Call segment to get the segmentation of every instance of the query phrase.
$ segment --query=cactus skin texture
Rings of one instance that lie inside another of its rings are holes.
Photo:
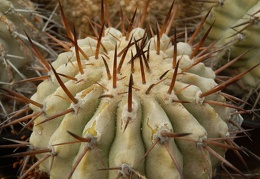
[[[52,63],[52,71],[49,78],[38,85],[37,92],[30,98],[43,106],[30,105],[36,115],[41,115],[34,120],[33,132],[30,138],[32,149],[47,149],[47,153],[37,155],[38,160],[45,160],[40,165],[40,169],[50,174],[50,178],[61,178],[65,177],[80,178],[112,178],[121,177],[160,178],[211,178],[213,170],[220,161],[210,154],[209,146],[223,157],[226,149],[211,145],[207,145],[206,141],[212,138],[222,138],[229,135],[227,123],[230,118],[230,109],[223,105],[210,104],[209,100],[224,104],[227,100],[217,92],[206,96],[201,95],[217,86],[214,71],[190,58],[193,51],[189,44],[180,41],[176,46],[177,50],[176,62],[174,56],[174,47],[171,43],[171,39],[162,33],[158,44],[157,35],[148,40],[145,30],[140,28],[134,28],[131,33],[125,36],[120,31],[113,28],[108,28],[104,31],[104,35],[99,41],[89,37],[77,41],[76,45],[68,52],[60,54],[57,60]],[[88,59],[79,52],[79,47],[87,55]],[[186,140],[178,139],[178,135],[185,136]],[[116,168],[116,170],[109,170],[108,168]]]
[[[100,4],[101,0],[61,0],[63,7],[65,13],[70,24],[74,24],[77,28],[82,38],[88,35],[93,32],[89,24],[90,20],[93,21],[98,21],[99,13],[101,10]],[[200,14],[201,3],[196,2],[189,0],[177,0],[174,2],[178,2],[178,9],[176,17],[177,21],[174,22],[174,23],[179,31],[183,31],[185,26],[190,30],[194,30],[196,26],[195,22],[200,22],[202,16]],[[123,12],[126,19],[131,17],[135,10],[139,13],[143,11],[143,8],[145,8],[146,0],[105,0],[106,5],[112,20],[113,20],[113,24],[119,23],[121,16],[121,12],[120,6],[123,10]],[[145,21],[152,25],[152,27],[156,27],[157,21],[160,25],[163,22],[165,15],[172,3],[172,1],[156,0],[150,0],[149,6],[147,10],[147,15]],[[189,19],[184,19],[187,17],[192,17],[194,16],[198,16],[191,24]],[[48,0],[53,2],[48,4],[50,5],[51,3],[54,8],[57,2],[58,1],[52,0]],[[83,6],[78,6],[79,3]],[[43,3],[47,2],[45,0]]]
[[[234,0],[226,0],[219,3],[213,7],[211,14],[205,24],[205,30],[215,21],[214,26],[208,37],[208,41],[212,41],[219,40],[216,45],[217,48],[224,48],[225,50],[221,53],[217,55],[218,62],[220,57],[224,55],[221,65],[227,63],[227,60],[231,60],[247,50],[250,49],[250,52],[245,55],[240,59],[230,66],[226,71],[230,74],[237,74],[241,73],[254,66],[260,63],[259,41],[260,33],[260,26],[259,22],[260,12],[260,0],[249,0],[251,1],[243,0],[238,1]],[[259,86],[260,82],[260,67],[257,67],[243,77],[241,82],[242,88],[246,89],[255,88]],[[204,7],[211,7],[213,3],[204,3]]]
[[[15,88],[28,93],[33,90],[32,85],[15,84],[17,82],[31,77],[35,77],[44,74],[43,70],[36,67],[40,66],[39,60],[35,59],[31,48],[27,48],[30,44],[27,35],[29,36],[30,40],[34,42],[35,45],[44,57],[49,59],[57,57],[57,53],[52,49],[48,42],[48,39],[45,33],[49,32],[48,24],[51,19],[51,16],[47,21],[45,16],[49,16],[48,12],[40,12],[40,8],[34,3],[29,0],[1,0],[0,3],[0,72],[0,87],[9,88]],[[46,24],[45,25],[43,19],[45,19]]]
[[[10,0],[1,0],[0,5],[0,59],[0,80],[3,84],[16,81],[25,77],[22,71],[18,72],[15,70],[21,70],[21,68],[26,66],[26,64],[29,64],[32,57],[31,50],[26,47],[24,39],[26,39],[24,31],[29,32],[34,32],[30,33],[31,39],[39,39],[40,32],[38,28],[43,25],[42,19],[34,14],[35,8],[30,1]]]
[[[33,123],[32,133],[28,143],[24,142],[19,145],[30,146],[29,151],[8,156],[23,156],[36,154],[38,161],[21,176],[22,179],[39,166],[40,170],[49,174],[51,179],[60,178],[160,178],[212,178],[214,169],[221,163],[226,164],[238,173],[243,174],[223,158],[227,148],[238,149],[229,136],[228,123],[232,116],[230,108],[237,108],[226,103],[225,94],[220,91],[229,83],[217,85],[215,72],[201,62],[212,54],[198,53],[200,45],[192,46],[192,38],[177,43],[177,34],[170,38],[165,32],[167,28],[167,19],[155,35],[151,31],[151,38],[147,33],[149,29],[143,29],[138,22],[132,22],[126,31],[121,32],[114,28],[102,25],[98,36],[78,40],[69,33],[69,38],[74,46],[67,52],[61,53],[51,65],[43,60],[44,69],[49,72],[45,79],[37,88],[37,92],[29,99],[9,90],[3,90],[30,104],[33,113],[24,117],[32,119],[27,124]],[[13,123],[1,125],[1,129]],[[24,121],[23,117],[16,120],[19,122]],[[105,18],[100,21],[105,22]]]

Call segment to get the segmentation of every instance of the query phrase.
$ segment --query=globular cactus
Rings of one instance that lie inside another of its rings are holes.
[[[31,39],[45,58],[56,58],[57,54],[49,47],[47,36],[43,33],[48,31],[48,26],[44,22],[48,23],[48,19],[43,20],[46,14],[38,12],[37,5],[28,0],[1,0],[0,3],[0,88],[15,89],[27,95],[31,95],[35,90],[35,85],[28,83],[19,83],[20,80],[24,80],[44,74],[43,70],[38,68],[40,63],[34,56],[32,50],[29,46],[29,42],[26,33],[28,34]],[[12,103],[4,97],[0,96],[0,114],[1,118],[6,118],[9,113],[17,109],[18,102]]]
[[[218,68],[221,66],[228,64],[230,66],[221,73],[229,76],[233,76],[242,73],[251,68],[255,69],[246,74],[245,76],[229,89],[234,94],[238,96],[242,96],[244,100],[252,104],[252,106],[245,106],[246,108],[251,109],[254,115],[249,120],[245,120],[245,124],[259,128],[259,113],[260,101],[259,103],[260,92],[259,88],[260,82],[260,56],[258,39],[260,38],[260,25],[259,21],[260,15],[260,0],[254,0],[249,1],[243,0],[239,1],[231,0],[224,1],[213,1],[210,3],[204,2],[202,9],[209,9],[213,7],[209,16],[204,26],[205,30],[214,22],[214,25],[207,39],[207,44],[217,41],[213,50],[220,49],[224,49],[216,54],[215,59],[211,61],[213,68]],[[239,58],[235,58],[240,55],[243,53],[245,54]],[[257,64],[259,67],[254,68]]]
[[[8,0],[2,0],[0,3],[0,27],[1,31],[0,38],[0,52],[1,56],[0,61],[0,79],[1,83],[6,84],[11,83],[20,79],[24,78],[22,72],[18,73],[20,68],[26,66],[25,64],[29,64],[32,57],[31,50],[27,48],[23,39],[27,39],[23,31],[32,32],[30,34],[32,39],[40,39],[40,33],[38,28],[43,25],[42,19],[34,14],[35,8],[30,1]]]
[[[177,43],[177,59],[174,58],[174,48],[171,44],[171,40],[167,35],[162,35],[159,43],[156,36],[148,40],[144,29],[136,28],[126,37],[119,31],[113,28],[109,28],[104,31],[104,35],[99,41],[91,38],[82,39],[78,41],[79,47],[73,48],[71,52],[61,53],[56,61],[52,63],[53,72],[50,78],[39,85],[37,91],[31,99],[41,104],[40,108],[32,105],[35,115],[41,115],[34,120],[33,132],[30,138],[30,143],[37,148],[48,148],[50,153],[38,156],[39,161],[49,155],[54,157],[53,163],[51,158],[41,163],[40,169],[49,173],[51,178],[67,177],[74,168],[73,178],[114,178],[118,175],[130,176],[135,174],[149,178],[207,178],[212,177],[212,168],[215,168],[218,161],[206,149],[208,138],[222,138],[229,137],[227,123],[230,118],[230,108],[208,103],[213,100],[217,103],[225,103],[225,98],[217,93],[206,95],[212,88],[218,88],[214,81],[215,75],[211,69],[206,67],[201,63],[195,64],[197,59],[191,59],[192,50],[188,43]],[[170,138],[187,133],[192,133],[186,137],[188,141]],[[218,147],[211,147],[223,156],[226,151]],[[82,144],[74,144],[75,136],[80,136]],[[158,144],[145,157],[145,153],[154,143]],[[118,168],[120,172],[112,170],[97,171],[97,169]],[[79,48],[83,50],[86,56],[80,55]],[[63,74],[60,78],[58,74]],[[62,78],[62,82],[58,79]]]
[[[217,63],[221,65],[226,63],[233,58],[238,56],[245,51],[250,50],[250,52],[246,54],[237,61],[232,64],[226,71],[230,74],[235,75],[241,73],[254,66],[260,63],[259,41],[258,40],[260,36],[259,32],[260,30],[260,25],[259,21],[260,13],[260,0],[254,0],[248,1],[244,0],[238,1],[232,0],[223,1],[212,3],[204,3],[204,8],[208,8],[213,6],[211,13],[208,18],[205,24],[205,30],[215,21],[214,26],[211,31],[209,35],[207,40],[212,42],[218,40],[216,44],[216,48],[223,48],[223,51],[217,55],[218,58]],[[255,88],[259,86],[260,82],[260,67],[258,67],[253,70],[244,76],[240,82],[240,85],[245,89]],[[220,59],[221,56],[223,56],[222,61]]]
[[[220,92],[223,87],[215,82],[215,72],[200,62],[205,56],[195,56],[199,47],[194,49],[191,47],[192,39],[189,43],[181,42],[177,43],[176,35],[172,45],[172,39],[165,34],[166,21],[157,34],[150,38],[146,30],[139,27],[130,26],[127,32],[123,33],[114,28],[106,28],[102,26],[100,34],[97,38],[88,37],[77,41],[73,40],[74,46],[70,52],[62,53],[51,65],[45,64],[45,68],[49,69],[49,78],[45,80],[38,86],[37,91],[30,100],[31,106],[34,112],[31,116],[34,121],[33,133],[30,138],[31,152],[36,154],[39,161],[40,170],[49,173],[51,178],[117,178],[121,177],[148,178],[212,178],[214,169],[221,161],[231,166],[224,158],[227,145],[233,142],[229,138],[228,123],[231,118],[230,108],[235,107],[226,103],[225,94]],[[239,171],[233,166],[233,170]]]
[[[51,20],[51,16],[47,18],[49,14],[42,12],[38,11],[39,9],[35,3],[33,3],[29,0],[21,1],[23,0],[2,0],[0,3],[0,69],[0,85],[4,85],[4,87],[10,88],[19,80],[37,76],[41,73],[41,69],[37,69],[39,62],[35,59],[31,48],[28,48],[29,44],[27,34],[37,47],[44,57],[49,58],[53,58],[57,56],[57,53],[52,50],[49,44],[48,37],[45,33],[49,32],[49,28],[48,24]],[[34,71],[31,69],[35,67]]]
[[[213,71],[201,63],[195,64],[197,60],[189,58],[193,51],[187,43],[177,43],[177,57],[174,62],[174,48],[171,44],[171,39],[165,35],[161,35],[159,43],[156,36],[147,41],[147,37],[144,29],[136,28],[126,37],[119,31],[113,28],[109,28],[104,31],[104,35],[99,41],[91,38],[82,39],[78,41],[79,47],[74,48],[69,52],[60,54],[57,60],[52,63],[54,73],[50,78],[39,85],[37,92],[31,99],[42,105],[41,109],[32,105],[35,115],[43,114],[34,120],[33,132],[30,138],[30,143],[34,146],[51,149],[54,159],[53,164],[51,158],[40,165],[42,170],[50,173],[51,178],[67,177],[75,165],[74,178],[114,178],[118,175],[118,171],[97,171],[98,169],[119,167],[123,175],[133,175],[134,173],[151,178],[171,177],[176,178],[188,177],[197,178],[207,178],[212,175],[211,169],[216,167],[217,162],[214,157],[210,158],[209,152],[203,149],[207,138],[219,138],[228,136],[228,130],[226,122],[230,119],[230,109],[224,106],[210,105],[207,101],[213,100],[219,103],[225,103],[224,97],[216,93],[204,97],[206,93],[217,85],[214,81],[215,76]],[[171,139],[171,136],[183,133],[193,133],[186,137],[194,142]],[[85,141],[81,144],[72,144],[75,139],[73,135],[82,136]],[[145,151],[150,148],[155,142],[159,142],[144,159]],[[79,55],[79,48],[83,50],[88,59]],[[69,78],[62,77],[63,82],[59,82],[58,73]],[[225,150],[213,147],[223,155]],[[39,155],[39,160],[47,155]],[[69,89],[67,95],[64,89]]]
[[[212,55],[205,51],[198,53],[202,43],[192,47],[194,36],[184,42],[177,42],[177,34],[170,38],[165,31],[170,26],[169,21],[172,14],[171,8],[161,28],[157,27],[157,33],[151,32],[151,37],[138,21],[134,23],[134,17],[127,30],[120,31],[112,27],[107,27],[102,23],[98,37],[88,37],[84,39],[76,40],[76,35],[67,34],[74,45],[69,52],[61,53],[51,65],[43,61],[44,67],[48,72],[48,77],[37,87],[37,91],[29,100],[19,94],[9,90],[5,91],[30,104],[33,113],[16,121],[22,121],[32,117],[33,129],[29,142],[21,145],[30,146],[30,150],[21,155],[31,155],[36,154],[38,160],[27,172],[23,173],[23,178],[36,167],[49,174],[51,178],[155,178],[211,178],[218,164],[223,163],[243,176],[245,175],[223,158],[228,148],[235,150],[243,150],[234,144],[230,135],[228,125],[232,117],[236,117],[236,113],[232,115],[233,109],[241,109],[227,103],[226,99],[231,97],[220,90],[231,84],[233,79],[218,85],[215,81],[216,76],[213,70],[201,62]],[[101,22],[105,22],[103,8]],[[1,126],[6,127],[11,123]]]

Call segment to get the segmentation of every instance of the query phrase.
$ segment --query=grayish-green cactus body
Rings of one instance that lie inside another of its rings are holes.
[[[0,83],[7,83],[16,81],[25,77],[19,70],[22,67],[27,66],[24,64],[29,64],[32,57],[31,54],[31,50],[27,48],[24,42],[27,39],[24,33],[24,31],[30,34],[31,38],[35,39],[39,39],[39,35],[40,33],[38,29],[43,24],[42,19],[34,14],[35,9],[33,5],[30,1],[8,0],[2,0],[0,3],[0,56]]]
[[[247,70],[260,63],[259,39],[260,37],[260,25],[259,21],[260,15],[260,0],[242,0],[238,1],[234,0],[227,0],[214,6],[210,15],[205,25],[205,30],[215,21],[214,25],[208,37],[208,41],[213,41],[218,40],[217,45],[216,43],[217,48],[224,48],[223,53],[218,54],[218,58],[224,55],[223,59],[221,63],[222,64],[226,63],[246,51],[250,49],[250,52],[245,55],[239,60],[232,65],[229,69],[229,74],[238,74],[243,72]],[[257,87],[260,83],[260,66],[251,71],[243,77],[243,88],[247,89],[248,88]],[[204,7],[211,7],[213,3],[204,3]]]
[[[47,37],[44,33],[49,30],[45,25],[43,21],[48,12],[38,12],[37,4],[33,4],[30,0],[1,0],[0,3],[0,85],[4,85],[9,88],[16,82],[22,79],[33,77],[40,75],[40,71],[36,73],[37,70],[31,70],[35,67],[39,67],[38,61],[34,58],[33,51],[30,46],[26,32],[31,40],[32,40],[44,57],[48,58],[52,58],[57,56],[56,52],[54,52],[48,44]],[[50,21],[51,17],[46,22]],[[19,86],[17,84],[16,88]]]
[[[33,132],[30,138],[30,142],[33,148],[49,148],[52,152],[36,155],[39,160],[48,158],[40,164],[40,169],[50,174],[51,179],[68,177],[77,178],[114,178],[118,177],[149,178],[211,178],[213,169],[218,165],[219,161],[204,148],[207,144],[205,140],[209,138],[221,138],[229,135],[227,123],[230,118],[230,109],[222,105],[211,104],[206,101],[216,101],[222,103],[227,102],[219,93],[214,93],[205,97],[199,97],[205,92],[217,86],[214,71],[200,63],[196,64],[196,59],[189,59],[193,49],[187,44],[180,41],[177,45],[177,61],[178,69],[174,63],[174,47],[171,43],[171,39],[167,35],[162,35],[158,44],[156,36],[147,41],[144,29],[138,28],[132,30],[128,39],[119,31],[113,28],[107,28],[101,40],[101,47],[97,40],[89,37],[77,41],[89,59],[85,59],[81,52],[79,55],[81,60],[77,60],[77,48],[72,48],[70,52],[60,54],[57,60],[51,63],[57,74],[63,74],[60,78],[75,100],[72,100],[60,85],[54,73],[50,73],[50,78],[42,82],[38,87],[32,99],[39,103],[44,104],[42,108],[31,105],[33,112],[41,115],[34,120]],[[219,147],[209,146],[223,157],[226,150]],[[185,139],[171,138],[176,134],[183,134]]]

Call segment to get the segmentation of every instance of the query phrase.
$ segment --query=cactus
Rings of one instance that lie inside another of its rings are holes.
[[[177,178],[188,177],[207,178],[212,175],[211,171],[217,164],[215,157],[210,158],[208,151],[200,152],[207,138],[219,138],[228,136],[227,122],[230,118],[229,107],[207,104],[211,99],[224,104],[226,100],[219,94],[214,94],[204,97],[208,90],[217,86],[214,80],[215,76],[212,70],[199,63],[194,66],[195,60],[190,58],[192,51],[191,47],[185,43],[177,43],[176,61],[173,60],[173,47],[168,36],[162,35],[158,44],[156,35],[146,43],[146,34],[144,29],[138,28],[133,29],[127,38],[119,31],[113,28],[107,28],[104,32],[105,36],[98,41],[90,38],[82,39],[78,41],[79,46],[74,48],[69,52],[60,54],[56,61],[52,63],[53,69],[53,74],[50,78],[39,85],[37,91],[31,99],[42,105],[42,108],[31,106],[35,114],[45,113],[35,119],[33,131],[29,142],[34,146],[42,148],[49,148],[55,159],[52,165],[50,159],[44,162],[40,166],[43,171],[50,173],[51,178],[67,177],[75,165],[73,177],[114,178],[118,175],[118,171],[103,171],[97,172],[97,169],[120,167],[122,175],[135,174],[153,178],[170,177]],[[190,142],[171,139],[170,136],[185,133],[193,133],[186,138],[195,142]],[[57,145],[64,143],[69,143],[75,140],[74,136],[82,136],[86,141],[81,144]],[[144,160],[145,149],[149,149],[154,142],[158,142]],[[79,55],[78,47],[83,50],[88,59]],[[61,73],[65,76],[74,78],[74,80],[64,77],[61,83],[59,75]],[[220,153],[224,154],[224,150],[213,147]],[[39,155],[39,160],[47,155]],[[158,161],[162,168],[158,169]],[[195,159],[190,159],[193,154]],[[71,99],[68,102],[68,95]],[[83,158],[82,153],[86,153]],[[92,165],[88,165],[91,161]]]
[[[32,57],[31,50],[27,48],[25,44],[23,39],[26,39],[23,30],[29,32],[33,32],[31,35],[33,39],[40,39],[39,35],[40,33],[38,29],[43,23],[41,18],[32,13],[35,11],[33,4],[28,1],[24,1],[10,0],[12,1],[3,0],[0,4],[0,26],[1,30],[0,39],[0,51],[1,55],[0,68],[1,75],[0,81],[5,84],[11,82],[24,78],[23,72],[16,72],[22,67],[29,63]]]
[[[45,68],[48,72],[48,76],[37,88],[37,92],[29,99],[9,90],[4,91],[15,96],[19,100],[29,102],[33,113],[24,118],[17,119],[19,122],[32,117],[33,129],[29,142],[18,146],[29,145],[31,150],[21,155],[31,155],[36,154],[38,161],[21,177],[24,177],[39,165],[40,170],[49,174],[51,178],[148,178],[211,178],[218,164],[223,163],[245,177],[245,175],[223,158],[228,148],[235,150],[243,150],[233,143],[228,126],[231,119],[236,118],[236,114],[232,115],[234,109],[242,110],[237,107],[227,103],[228,95],[220,91],[242,76],[241,74],[219,85],[215,82],[216,78],[214,71],[200,62],[211,56],[211,52],[198,53],[204,38],[199,45],[192,46],[194,35],[184,42],[177,42],[177,33],[172,37],[168,36],[166,30],[170,26],[169,22],[173,13],[171,8],[161,28],[157,28],[157,33],[148,34],[148,29],[143,28],[141,24],[133,18],[127,30],[122,32],[118,29],[101,24],[101,29],[98,36],[76,40],[77,35],[68,34],[74,46],[67,52],[61,53],[53,63],[43,62]],[[103,7],[101,22],[105,22],[104,16],[105,11]],[[0,126],[5,127],[11,123]]]
[[[221,1],[210,3],[204,3],[202,9],[208,9],[213,6],[213,8],[204,26],[205,30],[215,21],[214,26],[208,36],[207,43],[211,43],[214,41],[218,40],[215,45],[216,49],[224,49],[216,55],[215,60],[212,60],[212,65],[218,67],[229,63],[229,67],[224,70],[223,74],[230,76],[233,76],[242,73],[248,69],[260,64],[259,41],[258,43],[260,27],[259,23],[260,11],[260,0],[254,0],[249,1],[243,0],[239,1],[231,0]],[[245,120],[245,124],[256,127],[259,127],[259,110],[260,104],[259,100],[260,70],[260,65],[248,73],[230,89],[232,93],[238,96],[242,96],[244,100],[252,104],[253,107],[249,106],[245,106],[245,107],[253,110],[253,114],[250,120]],[[234,62],[230,60],[233,59],[243,52],[249,51],[250,51]]]
[[[224,158],[226,144],[224,140],[231,142],[227,124],[231,118],[231,105],[226,104],[226,99],[220,91],[222,87],[215,82],[215,75],[213,71],[200,62],[202,56],[195,57],[198,47],[192,50],[191,43],[177,42],[176,35],[173,45],[171,38],[164,34],[167,22],[167,21],[154,37],[149,38],[146,30],[139,27],[130,26],[125,34],[114,28],[106,28],[102,26],[100,34],[97,38],[88,37],[77,41],[73,40],[74,46],[70,52],[61,53],[51,65],[45,64],[50,76],[39,85],[36,92],[30,100],[34,121],[33,133],[30,138],[31,151],[36,153],[40,163],[40,170],[49,173],[51,178],[69,177],[76,178],[111,178],[124,177],[157,178],[212,178],[213,169],[221,162],[229,164]],[[219,138],[220,142],[213,142]],[[239,171],[233,166],[233,170]]]
[[[259,46],[258,40],[260,28],[259,24],[260,10],[260,1],[258,0],[247,1],[245,0],[239,1],[229,0],[217,4],[212,10],[211,14],[205,24],[205,29],[207,29],[210,24],[215,21],[214,27],[209,35],[208,40],[211,41],[219,40],[216,44],[216,48],[225,48],[225,51],[218,55],[218,57],[224,54],[222,64],[231,59],[237,56],[242,52],[250,49],[250,52],[245,55],[239,60],[230,66],[229,70],[234,71],[229,73],[238,74],[260,63],[260,54],[258,50]],[[249,73],[244,76],[243,79],[244,89],[256,87],[260,84],[260,67],[257,67]],[[205,3],[204,6],[213,6],[209,3]]]
[[[164,12],[167,12],[173,1],[167,1],[149,0],[149,5],[146,9],[147,0],[104,0],[105,3],[109,12],[111,20],[113,25],[120,23],[120,19],[122,15],[121,10],[123,9],[124,18],[126,19],[130,18],[135,11],[139,12],[148,11],[145,19],[146,23],[151,24],[151,27],[156,27],[156,23],[162,24],[164,19]],[[77,28],[80,33],[81,38],[92,34],[92,27],[90,26],[90,22],[98,22],[99,12],[101,11],[100,4],[101,0],[84,0],[80,1],[76,0],[61,0],[62,5],[67,18],[71,25],[73,24]],[[178,1],[175,6],[178,10],[175,18],[179,19],[173,22],[176,26],[178,31],[183,31],[186,24],[188,30],[192,31],[200,21],[202,16],[204,16],[200,14],[200,9],[202,4],[195,1],[187,0]],[[57,1],[53,0],[49,0],[48,6],[55,7]],[[190,21],[190,17],[197,20]],[[46,0],[41,3],[46,4]],[[79,2],[83,6],[78,6]]]
[[[29,43],[25,33],[29,34],[30,38],[37,46],[44,57],[49,58],[57,57],[57,54],[49,47],[47,36],[43,33],[49,30],[44,22],[48,23],[49,19],[43,20],[46,14],[39,12],[37,6],[28,0],[1,0],[0,3],[0,70],[0,87],[2,88],[15,89],[26,95],[32,95],[36,88],[34,84],[23,82],[25,83],[19,83],[20,80],[27,80],[28,78],[37,77],[45,73],[39,68],[39,61],[34,56],[32,51],[29,47]],[[8,114],[16,110],[19,106],[17,102],[11,102],[4,97],[0,96],[0,115],[1,117],[0,122],[3,118],[7,118]]]

